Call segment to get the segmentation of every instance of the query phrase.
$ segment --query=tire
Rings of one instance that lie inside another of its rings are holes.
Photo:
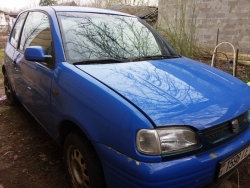
[[[68,173],[69,178],[71,182],[71,186],[75,188],[85,187],[88,188],[99,188],[106,187],[105,182],[104,174],[103,173],[102,166],[97,154],[94,149],[90,141],[82,134],[78,131],[74,131],[69,134],[66,138],[64,146],[64,160],[66,169]]]
[[[13,106],[18,105],[19,103],[19,102],[18,98],[17,98],[15,93],[12,88],[10,83],[6,72],[4,74],[4,84],[5,94],[10,105]]]

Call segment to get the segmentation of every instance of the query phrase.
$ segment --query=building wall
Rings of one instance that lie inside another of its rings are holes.
[[[0,10],[0,25],[6,25],[6,21],[4,12],[1,12]]]
[[[235,47],[240,49],[240,52],[250,52],[250,0],[181,0],[186,3],[187,10],[186,19],[188,19],[190,15],[190,8],[192,8],[192,2],[196,3],[195,7],[198,14],[196,22],[197,34],[197,42],[205,47],[209,47],[214,48],[216,43],[217,30],[219,27],[219,42],[223,42],[225,41],[233,43]],[[159,26],[164,27],[166,23],[166,17],[173,21],[175,18],[175,14],[178,7],[178,3],[180,0],[160,0],[158,5],[159,9]],[[226,49],[229,50],[229,48]]]
[[[0,32],[2,30],[6,30],[8,25],[8,23],[6,21],[4,12],[1,12],[0,10]]]

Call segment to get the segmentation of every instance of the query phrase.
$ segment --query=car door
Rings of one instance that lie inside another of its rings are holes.
[[[34,116],[44,127],[48,127],[51,123],[51,108],[50,104],[51,90],[51,85],[53,77],[53,71],[54,60],[48,63],[42,62],[37,62],[27,61],[24,56],[25,49],[29,46],[42,46],[45,52],[45,54],[53,56],[53,43],[48,16],[45,12],[30,12],[27,17],[26,21],[24,25],[19,47],[18,51],[15,55],[16,63],[16,68],[18,73],[18,77],[14,80],[16,87],[16,92],[19,98],[23,104]]]
[[[19,41],[20,34],[25,20],[27,15],[27,12],[23,12],[25,13],[20,14],[20,16],[18,17],[16,22],[13,28],[9,39],[7,42],[5,50],[5,67],[7,70],[9,80],[11,83],[13,89],[15,90],[14,77],[16,77],[17,70],[16,69],[16,58],[20,57],[18,55],[14,55],[17,53],[17,49]]]

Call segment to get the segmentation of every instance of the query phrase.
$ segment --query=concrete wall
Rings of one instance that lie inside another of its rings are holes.
[[[219,36],[219,42],[223,42],[225,41],[233,43],[235,47],[240,49],[240,53],[250,53],[250,0],[186,0],[181,1],[187,3],[187,13],[190,12],[190,8],[192,8],[192,2],[196,2],[196,9],[198,14],[196,23],[197,33],[197,42],[205,47],[209,47],[214,48],[216,41],[217,29],[219,28],[220,31]],[[162,28],[167,23],[163,21],[165,17],[166,18],[174,20],[175,18],[176,9],[178,9],[178,3],[181,0],[160,0],[158,5],[159,9],[159,24]],[[188,13],[186,17],[188,19],[189,15]],[[230,48],[226,48],[227,50]]]

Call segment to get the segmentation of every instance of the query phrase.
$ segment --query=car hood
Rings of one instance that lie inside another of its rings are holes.
[[[78,68],[90,75],[117,92],[145,112],[148,116],[155,124],[155,126],[186,125],[194,126],[199,130],[224,122],[238,116],[246,111],[250,108],[250,87],[243,82],[232,76],[219,70],[201,63],[183,57],[181,58],[123,63],[95,65],[77,65]]]

